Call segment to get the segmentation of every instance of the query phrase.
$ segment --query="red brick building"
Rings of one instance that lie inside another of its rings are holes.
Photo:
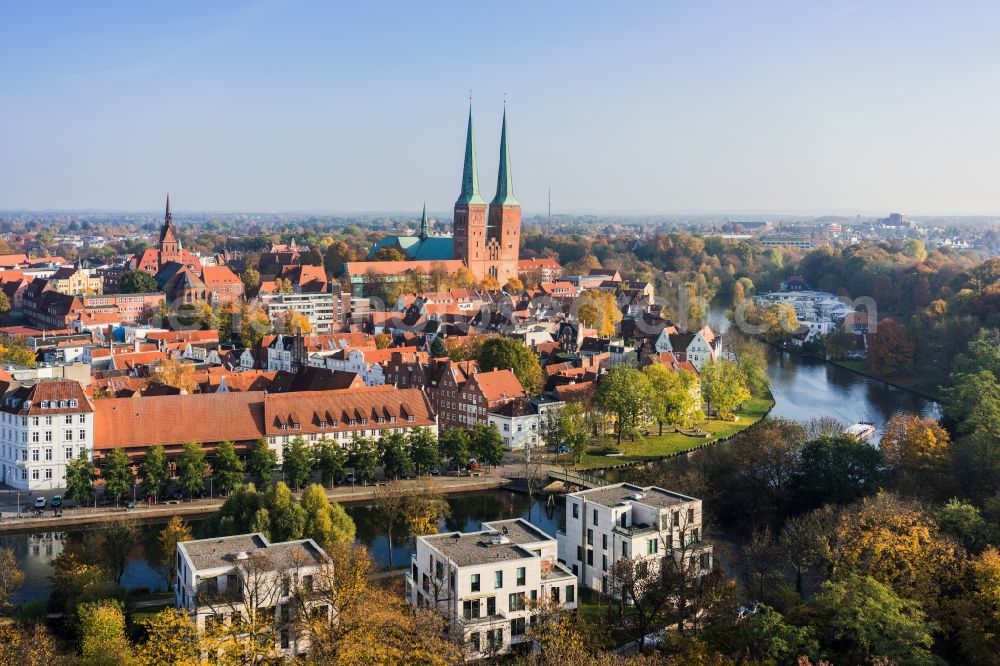
[[[480,372],[475,361],[458,362],[447,360],[435,359],[431,369],[431,376],[427,391],[431,401],[438,415],[440,429],[452,427],[470,428],[479,423],[488,424],[487,413],[526,395],[515,374],[510,369]]]

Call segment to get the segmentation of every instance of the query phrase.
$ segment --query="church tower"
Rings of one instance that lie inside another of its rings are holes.
[[[507,134],[506,113],[504,108],[501,136],[499,166],[496,195],[489,205],[486,250],[488,256],[486,272],[495,278],[502,286],[512,277],[517,277],[521,220],[521,207],[514,195],[511,166]]]
[[[455,204],[453,217],[455,258],[464,261],[477,279],[481,279],[487,272],[486,231],[487,207],[479,192],[478,172],[473,127],[472,110],[470,105],[468,122],[464,165],[461,192]]]
[[[180,256],[180,242],[173,224],[170,204],[169,193],[166,199],[166,208],[164,222],[160,235],[159,243],[160,261],[160,266],[171,261],[178,261]]]

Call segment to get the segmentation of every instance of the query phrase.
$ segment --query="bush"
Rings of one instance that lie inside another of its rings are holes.
[[[43,621],[48,613],[48,601],[43,599],[37,599],[24,602],[18,607],[13,616],[17,622],[27,625],[34,625]]]

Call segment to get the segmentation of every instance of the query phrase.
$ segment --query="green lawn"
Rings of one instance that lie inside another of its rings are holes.
[[[608,446],[616,446],[616,439],[612,436],[605,436],[594,438],[590,450],[575,467],[575,469],[591,469],[620,464],[661,458],[674,453],[686,451],[731,435],[742,430],[759,420],[774,404],[771,397],[751,399],[739,413],[737,420],[732,422],[711,419],[698,424],[699,429],[709,432],[710,436],[706,438],[691,437],[678,433],[666,433],[661,436],[656,434],[658,430],[657,426],[650,427],[651,435],[635,442],[623,440],[621,449],[625,455],[609,457],[595,453]]]

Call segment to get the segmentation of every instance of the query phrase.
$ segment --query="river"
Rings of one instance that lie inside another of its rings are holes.
[[[771,415],[801,421],[830,416],[847,425],[861,421],[872,421],[880,430],[895,414],[907,412],[937,418],[942,412],[939,404],[917,395],[825,362],[770,349],[768,371],[776,404]],[[504,490],[452,495],[448,500],[452,514],[441,530],[477,530],[483,521],[521,516],[528,519],[553,536],[563,524],[562,504],[546,510],[543,502]],[[20,567],[25,573],[25,583],[18,596],[19,601],[48,597],[50,588],[51,562],[62,551],[65,543],[84,539],[87,526],[64,531],[0,536],[0,545],[13,548]],[[166,581],[156,557],[156,529],[148,529],[134,549],[122,582],[126,588],[165,589]],[[344,506],[357,525],[358,540],[370,548],[377,563],[383,566],[388,564],[388,540],[371,507],[358,504]],[[406,565],[407,543],[393,543],[393,562],[396,567]],[[209,537],[209,520],[193,522],[196,537]],[[712,308],[713,325],[720,325],[719,310]]]

